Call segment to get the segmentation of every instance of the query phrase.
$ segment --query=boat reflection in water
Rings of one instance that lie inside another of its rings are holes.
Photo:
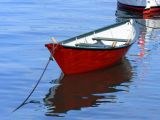
[[[118,16],[124,17],[128,18],[126,17],[131,18],[145,19],[159,18],[160,18],[160,13],[158,14],[142,14],[138,13],[135,11],[128,11],[121,9],[117,8],[115,15]]]
[[[55,87],[50,88],[49,92],[44,99],[44,102],[48,109],[46,115],[57,116],[61,115],[66,112],[70,110],[80,110],[81,108],[88,107],[96,107],[100,104],[107,102],[116,102],[117,99],[115,95],[108,94],[106,93],[111,93],[119,91],[124,91],[126,90],[115,88],[122,85],[121,84],[121,83],[130,81],[132,77],[132,68],[129,61],[126,59],[120,63],[108,69],[104,69],[92,72],[82,74],[74,75],[62,76],[57,81],[59,85]],[[128,88],[128,85],[126,85],[121,88],[126,87]]]
[[[160,19],[139,19],[138,21],[137,19],[137,24],[139,24],[141,31],[140,29],[141,33],[140,31],[140,37],[138,43],[138,45],[140,49],[139,56],[142,57],[143,57],[149,54],[150,51],[154,49],[155,48],[151,48],[151,46],[157,46],[157,42],[158,42],[160,38],[158,34],[159,34],[160,30]]]
[[[135,20],[137,24],[135,25],[137,25],[140,32],[139,37],[138,45],[140,49],[140,51],[138,55],[138,56],[143,57],[148,54],[149,54],[149,46],[150,48],[151,44],[153,44],[160,39],[159,35],[158,35],[160,31],[160,19],[157,17],[152,17],[154,18],[150,17],[148,20],[148,18],[146,19],[142,19],[145,17],[140,16],[137,14],[130,14],[130,12],[128,12],[117,9],[116,15],[117,19],[117,22],[121,22],[126,21],[126,19],[134,18],[137,20]],[[149,45],[150,43],[150,47]]]
[[[122,11],[118,9],[117,10],[116,12],[117,22],[122,22],[127,20],[128,19],[134,18],[136,23],[138,23],[134,25],[138,26],[138,28],[141,33],[145,33],[145,37],[146,36],[150,35],[152,37],[153,34],[158,31],[159,33],[160,27],[160,19],[155,17],[147,19],[142,19],[144,18],[138,15],[134,15],[124,11]]]
[[[128,11],[122,10],[118,8],[117,9],[115,14],[116,16],[117,17],[126,19],[129,18],[127,19],[132,18],[137,18],[141,19],[139,18],[143,19],[144,16],[141,14],[136,13],[135,15],[135,12],[131,11],[130,12]]]

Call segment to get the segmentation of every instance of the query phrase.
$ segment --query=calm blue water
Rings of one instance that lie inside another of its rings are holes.
[[[122,63],[110,69],[106,69],[76,76],[66,76],[60,81],[61,71],[55,62],[52,62],[49,66],[44,76],[42,81],[34,93],[28,101],[30,102],[17,111],[13,113],[12,110],[16,108],[27,96],[41,74],[50,54],[44,46],[45,43],[51,42],[50,39],[53,36],[59,40],[59,41],[77,35],[114,23],[123,19],[116,18],[115,14],[117,9],[116,6],[116,0],[84,0],[86,1],[78,0],[77,1],[71,0],[66,1],[58,0],[30,0],[22,2],[22,0],[1,0],[0,3],[0,81],[0,116],[1,120],[73,120],[117,120],[159,120],[160,106],[160,75],[160,30],[157,30],[140,26],[141,31],[140,38],[132,47],[126,56],[126,59],[122,61]],[[156,27],[160,27],[160,20],[149,20],[145,21],[141,20],[141,23]]]

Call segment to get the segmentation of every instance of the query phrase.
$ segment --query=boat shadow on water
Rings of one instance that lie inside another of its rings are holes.
[[[120,91],[127,91],[124,89],[117,88],[122,85],[123,87],[122,83],[131,81],[132,75],[132,68],[130,62],[126,59],[124,59],[124,60],[116,65],[110,68],[106,69],[102,69],[100,70],[87,73],[80,74],[74,75],[64,75],[66,76],[61,75],[60,79],[55,80],[59,86],[55,86],[49,89],[49,93],[45,96],[44,100],[44,104],[47,106],[47,110],[46,115],[49,116],[61,116],[71,110],[80,110],[81,108],[92,107],[97,107],[101,104],[106,103],[116,103],[117,99],[116,95],[112,94],[112,93]],[[129,84],[125,85],[124,86],[124,87],[128,89],[129,85]]]
[[[129,9],[129,11],[125,9],[122,9],[117,7],[117,9],[115,15],[122,18],[126,18],[139,19],[151,19],[155,18],[159,19],[160,17],[160,13],[159,13],[155,14],[157,13],[151,14],[146,14],[140,13],[136,11],[130,11]]]
[[[158,16],[148,17],[146,20],[144,16],[141,16],[137,14],[131,14],[131,12],[127,12],[122,10],[117,9],[116,14],[116,21],[119,22],[127,21],[125,20],[128,19],[134,18],[134,19],[136,22],[137,28],[139,31],[139,37],[138,41],[139,53],[138,52],[137,56],[142,57],[146,56],[150,54],[152,50],[154,50],[158,48],[158,45],[160,38],[159,34],[160,30],[160,15]]]

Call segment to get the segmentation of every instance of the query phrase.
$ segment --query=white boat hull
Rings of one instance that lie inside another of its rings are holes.
[[[120,3],[132,6],[143,7],[145,7],[147,10],[147,8],[160,6],[160,0],[118,0],[119,3],[120,1]]]
[[[117,0],[118,2],[118,8],[122,9],[126,10],[124,9],[134,12],[140,12],[145,14],[149,14],[150,13],[151,15],[155,13],[160,13],[160,0]]]

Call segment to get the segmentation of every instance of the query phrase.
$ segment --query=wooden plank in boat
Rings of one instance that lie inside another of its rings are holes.
[[[74,45],[77,45],[75,46],[86,47],[97,47],[101,48],[112,47],[108,45],[96,44],[84,43],[78,43]]]
[[[100,37],[95,37],[91,39],[93,40],[102,41],[100,40],[110,41],[123,42],[127,42],[129,40],[127,39],[122,39],[112,38]]]

